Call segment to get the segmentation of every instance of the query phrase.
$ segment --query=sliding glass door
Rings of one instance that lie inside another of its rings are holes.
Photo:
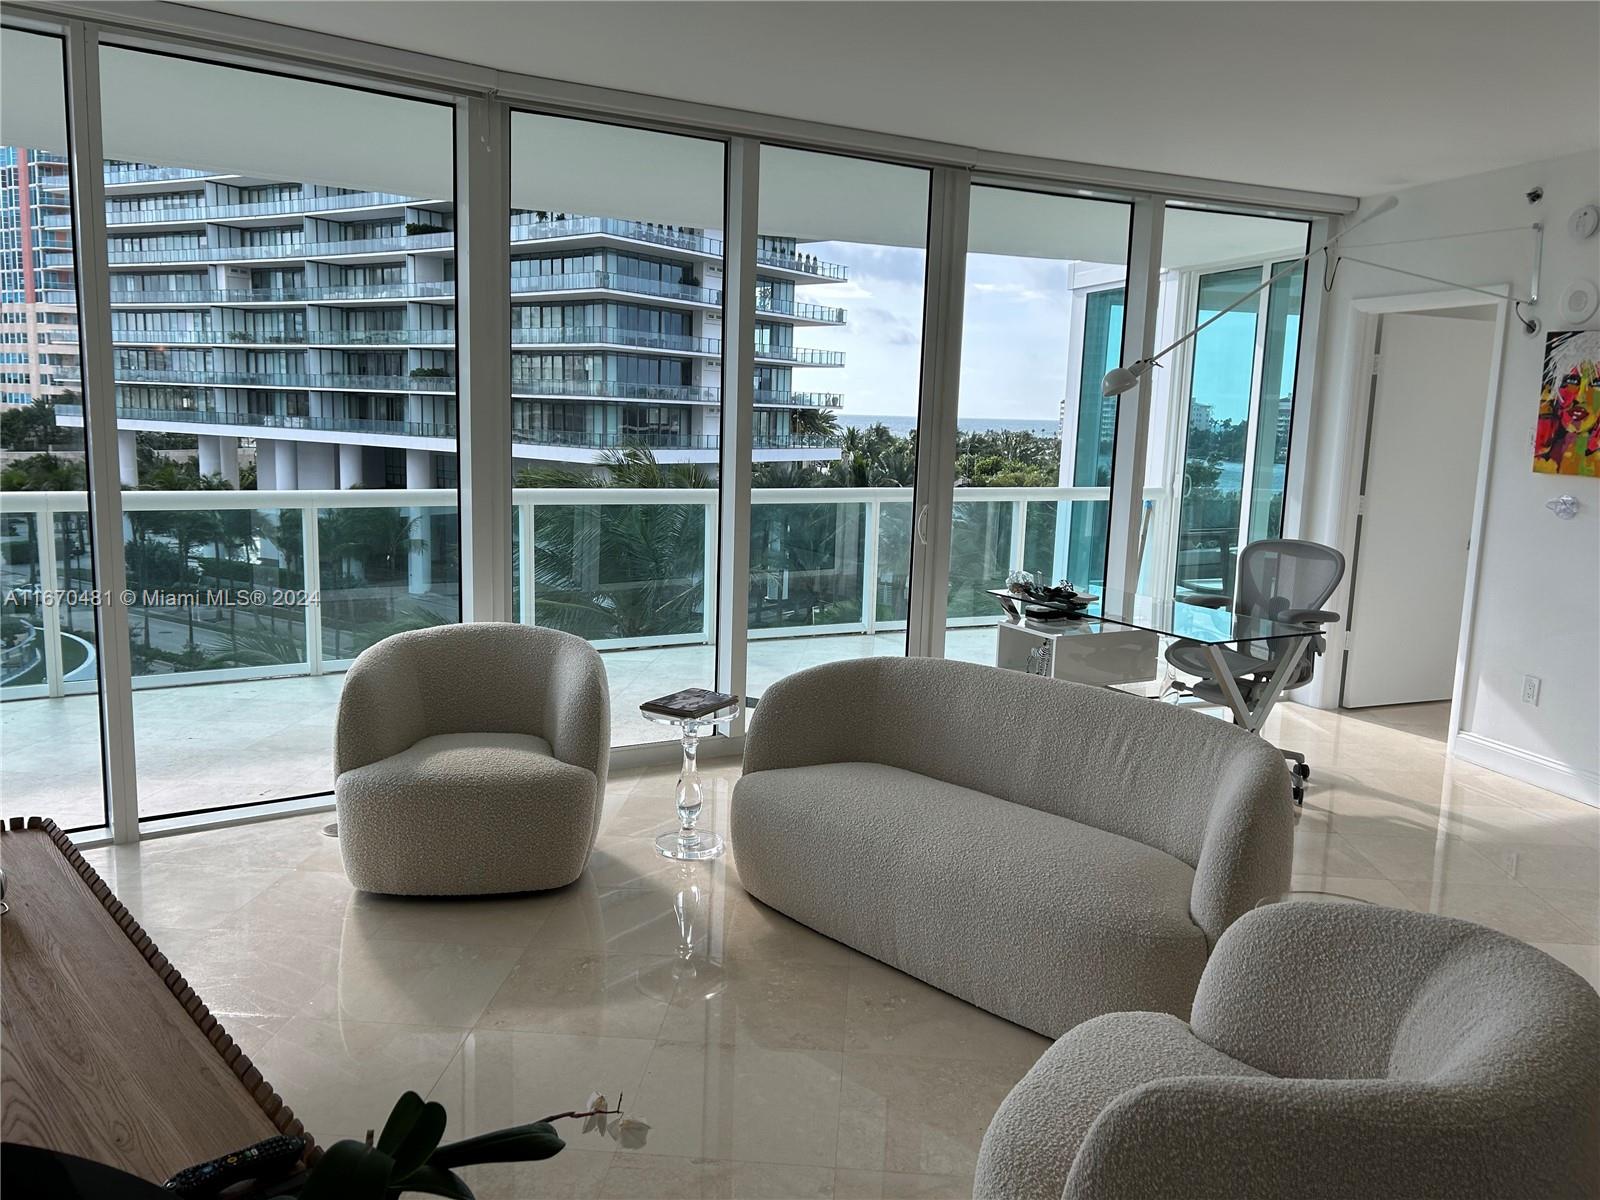
[[[321,794],[333,787],[332,728],[345,669],[364,648],[395,632],[459,620],[452,114],[448,106],[141,51],[107,47],[101,53],[107,242],[119,461],[123,494],[140,816],[148,818]],[[57,407],[64,423],[82,424],[81,410]],[[173,119],[183,112],[208,114],[205,123]]]
[[[1290,267],[1307,246],[1309,223],[1170,206],[1162,250],[1161,335],[1155,340],[1162,345],[1200,324],[1211,323],[1171,358],[1169,369],[1155,372],[1157,397],[1152,416],[1150,482],[1158,485],[1162,520],[1155,522],[1156,536],[1146,541],[1141,587],[1186,596],[1232,595],[1239,550],[1251,540],[1280,535],[1304,291],[1304,267]]]
[[[510,354],[515,619],[583,635],[601,651],[610,679],[614,745],[669,739],[671,729],[640,717],[639,702],[683,688],[713,686],[715,671],[720,419],[724,395],[722,231],[725,145],[718,141],[520,112],[511,115]]]
[[[989,589],[1003,587],[1011,571],[1026,570],[1042,583],[1099,587],[1105,574],[1112,454],[1118,418],[1118,399],[1101,395],[1101,376],[1120,360],[1131,209],[1130,204],[983,186],[972,189],[947,603],[946,656],[984,663],[995,662],[994,628],[1002,613]]]
[[[747,690],[753,697],[794,669],[844,658],[905,654],[911,586],[910,567],[930,173],[926,170],[833,155],[764,146],[761,157],[756,285]]]
[[[88,467],[82,423],[64,424],[61,415],[83,411],[78,329],[77,263],[71,202],[62,39],[5,28],[0,38],[7,101],[0,114],[0,347],[0,662],[0,818],[45,815],[70,830],[106,824],[97,668],[98,642],[89,512]]]

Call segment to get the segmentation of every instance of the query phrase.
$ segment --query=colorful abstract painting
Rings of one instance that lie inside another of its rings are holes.
[[[1533,467],[1536,472],[1569,475],[1600,476],[1600,372],[1600,330],[1551,332],[1547,335]]]

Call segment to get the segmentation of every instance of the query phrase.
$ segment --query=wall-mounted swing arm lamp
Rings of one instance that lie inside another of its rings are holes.
[[[1392,195],[1382,200],[1365,216],[1348,226],[1316,248],[1290,263],[1253,290],[1239,297],[1160,351],[1126,366],[1118,366],[1105,374],[1102,385],[1102,395],[1116,396],[1134,387],[1145,374],[1171,352],[1195,337],[1212,323],[1239,307],[1365,223],[1399,206],[1399,198]]]

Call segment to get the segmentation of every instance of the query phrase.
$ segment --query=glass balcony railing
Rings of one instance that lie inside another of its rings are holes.
[[[518,346],[576,345],[621,346],[675,353],[716,355],[721,353],[721,340],[708,338],[605,326],[560,326],[556,327],[512,327],[511,343]]]
[[[458,428],[454,422],[433,423],[337,416],[294,415],[205,408],[155,408],[118,404],[118,421],[237,428],[357,433],[439,439],[453,451]],[[513,429],[513,440],[522,445],[599,450],[635,445],[661,449],[717,451],[721,446],[718,434],[689,434],[654,431],[608,432]],[[837,436],[816,434],[754,434],[753,445],[757,450],[837,449],[843,440]],[[69,428],[83,425],[83,406],[63,403],[55,405],[56,418]]]
[[[118,365],[113,371],[117,383],[151,383],[225,387],[251,387],[294,390],[334,390],[416,392],[452,394],[457,389],[454,376],[412,376],[264,371],[230,371],[132,368]],[[69,368],[61,373],[60,378],[75,381],[79,379],[79,368]]]
[[[755,390],[753,403],[757,406],[835,408],[842,406],[844,398],[842,394],[804,391],[785,391],[759,388]]]
[[[454,346],[457,332],[452,328],[412,329],[336,330],[310,330],[303,336],[306,343],[314,345],[357,345],[361,346],[384,345],[429,345]]]
[[[226,173],[146,164],[110,166],[105,167],[104,182],[109,186],[151,182],[160,182],[189,179],[207,179],[227,177]]]
[[[645,222],[603,217],[576,216],[553,219],[541,219],[519,213],[511,218],[511,242],[518,242],[603,235],[675,248],[711,258],[720,258],[723,253],[723,241],[698,232]]]
[[[758,344],[754,356],[759,360],[785,362],[803,366],[840,367],[845,364],[845,354],[841,351],[818,350],[789,346]]]
[[[847,318],[846,309],[819,305],[805,302],[784,300],[768,296],[758,296],[756,306],[757,311],[791,318],[817,324],[844,324]]]
[[[446,232],[327,242],[292,242],[258,245],[184,245],[167,248],[135,249],[113,249],[108,252],[108,262],[112,265],[237,261],[270,261],[332,258],[379,253],[411,253],[432,250],[448,250],[454,247],[454,234]]]
[[[324,302],[349,302],[369,300],[410,299],[449,301],[455,296],[454,281],[403,282],[289,288],[161,290],[157,289],[112,289],[110,302],[113,307],[140,307],[214,305],[293,305]],[[71,304],[73,292],[47,293],[64,299],[47,299],[48,303]]]
[[[512,396],[531,398],[588,398],[637,400],[667,403],[719,404],[721,397],[720,387],[639,383],[608,380],[561,380],[517,379],[514,373],[511,384]]]
[[[831,281],[845,281],[848,277],[848,269],[842,265],[824,262],[809,255],[771,251],[757,251],[757,263],[761,265]]]
[[[112,340],[115,345],[144,345],[161,346],[184,345],[307,345],[306,331],[267,331],[203,329],[199,330],[135,329],[112,328]]]
[[[127,552],[133,670],[141,686],[324,674],[343,670],[361,650],[398,628],[456,620],[458,600],[436,588],[428,564],[454,561],[458,496],[454,489],[338,491],[122,492]],[[514,489],[513,554],[536,569],[513,571],[515,619],[580,634],[602,650],[712,644],[715,637],[716,540],[681,532],[715,529],[717,489]],[[913,522],[913,488],[753,489],[748,628],[752,639],[871,633],[903,627]],[[91,590],[84,492],[1,492],[0,584],[8,598],[6,654],[0,665],[0,698],[7,701],[94,692],[95,625],[91,615],[33,601],[47,576],[67,589]],[[1069,562],[1071,539],[1057,536],[1079,505],[1105,506],[1107,487],[956,488],[948,620],[950,627],[994,625],[1002,615],[984,589],[1002,585],[1011,569],[1087,581],[1094,564]],[[638,546],[657,524],[640,516],[663,507],[687,509],[670,545]],[[308,598],[311,603],[278,606],[232,602],[242,588]],[[594,536],[572,537],[577,515],[585,515]],[[628,562],[649,564],[647,577],[613,569]],[[70,655],[44,644],[57,638],[74,640]],[[1167,502],[1153,489],[1145,499],[1159,508]]]
[[[416,198],[381,192],[361,192],[342,195],[303,196],[294,198],[226,205],[195,204],[118,207],[107,205],[107,225],[132,224],[157,224],[170,221],[199,220],[226,220],[257,216],[292,215],[402,206],[420,202]]]
[[[669,282],[618,272],[599,271],[541,275],[512,271],[510,287],[512,296],[558,292],[587,291],[616,291],[679,300],[702,305],[717,306],[722,303],[722,291],[691,284]]]

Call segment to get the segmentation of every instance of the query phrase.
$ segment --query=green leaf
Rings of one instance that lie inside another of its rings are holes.
[[[416,1122],[424,1107],[424,1103],[419,1094],[413,1091],[406,1091],[397,1100],[384,1126],[376,1145],[377,1149],[391,1156],[395,1155]]]
[[[412,1192],[444,1197],[454,1200],[475,1200],[474,1195],[466,1183],[458,1176],[446,1169],[426,1164],[406,1176],[390,1194],[395,1195]]]
[[[450,1168],[479,1163],[537,1161],[552,1157],[566,1146],[549,1122],[540,1122],[504,1129],[440,1146],[430,1159],[431,1165]]]
[[[446,1112],[442,1105],[431,1101],[422,1105],[410,1129],[397,1150],[392,1152],[395,1160],[395,1176],[397,1181],[403,1179],[427,1162],[441,1140],[446,1124]]]
[[[329,1147],[311,1173],[299,1195],[299,1200],[384,1200],[388,1187],[393,1161],[389,1155],[353,1140],[342,1140]]]

